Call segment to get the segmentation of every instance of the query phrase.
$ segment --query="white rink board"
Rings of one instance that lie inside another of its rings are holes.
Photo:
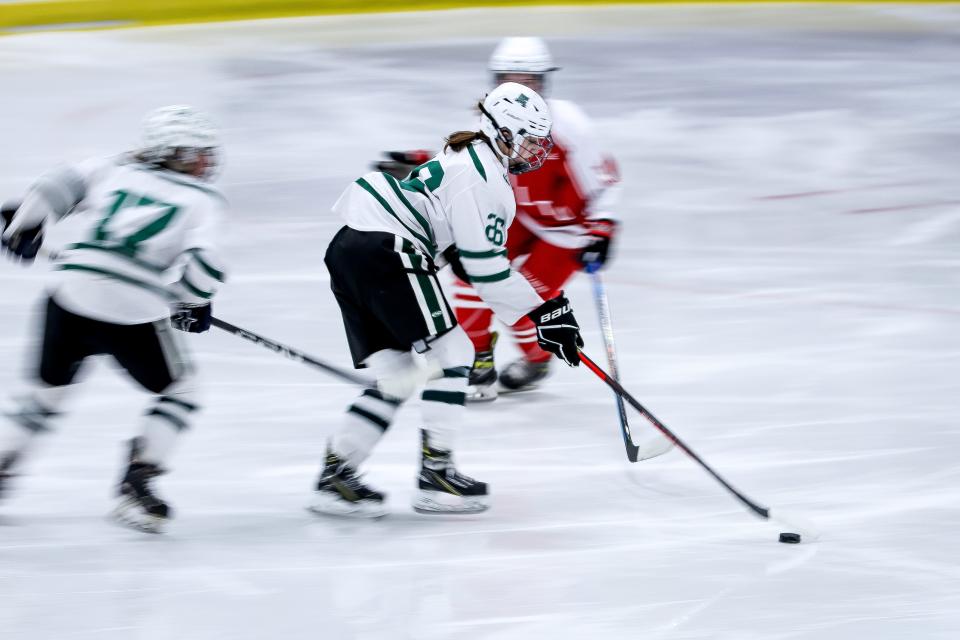
[[[325,442],[353,392],[336,381],[222,333],[191,338],[204,381],[206,408],[159,487],[179,513],[168,535],[150,538],[106,523],[124,439],[130,436],[146,399],[102,362],[88,368],[84,391],[0,510],[0,639],[485,639],[945,639],[960,636],[958,401],[960,397],[960,192],[955,175],[960,157],[960,12],[955,7],[627,8],[578,14],[576,10],[325,18],[123,31],[24,35],[0,40],[1,104],[0,197],[16,196],[36,174],[57,163],[130,146],[143,111],[160,104],[186,101],[210,110],[224,126],[226,160],[221,182],[234,207],[228,250],[234,276],[214,306],[221,317],[345,366],[349,359],[321,256],[337,225],[327,207],[382,149],[436,146],[441,135],[470,124],[469,105],[485,88],[484,63],[502,26],[523,34],[542,24],[561,67],[555,94],[581,102],[622,164],[624,230],[608,284],[625,385],[734,484],[763,503],[802,513],[825,531],[819,543],[778,545],[776,528],[754,519],[679,452],[634,466],[626,463],[611,395],[588,371],[558,370],[547,389],[467,411],[459,460],[465,472],[491,483],[495,507],[480,517],[430,518],[409,511],[417,460],[417,412],[407,408],[370,461],[368,480],[390,494],[391,516],[379,522],[322,521],[304,512]],[[31,351],[43,273],[3,263],[0,274],[0,387],[14,392]],[[594,358],[604,360],[588,284],[582,275],[568,289]],[[636,434],[653,433],[634,415]]]

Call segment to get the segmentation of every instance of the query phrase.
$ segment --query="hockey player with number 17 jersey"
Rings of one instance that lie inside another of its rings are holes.
[[[119,502],[113,515],[122,523],[151,532],[161,531],[173,511],[152,489],[152,480],[165,471],[176,440],[189,426],[199,406],[195,395],[193,369],[183,345],[171,329],[201,333],[211,326],[211,299],[225,276],[218,249],[225,203],[220,193],[206,182],[215,174],[218,148],[217,134],[207,117],[189,106],[171,106],[153,111],[145,120],[142,144],[135,152],[105,159],[96,159],[54,170],[36,181],[20,206],[4,209],[3,251],[18,261],[33,262],[43,240],[43,227],[70,216],[66,245],[53,261],[56,277],[47,293],[42,340],[28,391],[17,398],[0,423],[0,494],[23,466],[38,435],[50,430],[72,389],[79,370],[90,356],[109,355],[143,388],[153,394],[142,420],[140,434],[130,442],[129,462],[118,486]]]

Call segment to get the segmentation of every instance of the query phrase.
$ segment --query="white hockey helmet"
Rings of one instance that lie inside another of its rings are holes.
[[[535,37],[510,37],[501,40],[489,59],[488,68],[492,74],[494,87],[510,80],[530,85],[537,81],[540,86],[531,87],[543,93],[546,91],[548,74],[557,70],[546,44],[542,39]]]
[[[552,121],[549,108],[543,98],[535,91],[519,83],[508,82],[497,87],[488,94],[480,104],[480,128],[507,163],[508,170],[515,175],[538,169],[542,165],[553,146],[553,142],[550,136]]]
[[[219,139],[217,128],[206,114],[188,105],[172,105],[159,108],[147,114],[143,122],[141,142],[137,155],[144,161],[159,164],[175,164],[179,166],[195,166],[202,161],[202,166],[199,177],[207,179],[213,175],[218,161]]]

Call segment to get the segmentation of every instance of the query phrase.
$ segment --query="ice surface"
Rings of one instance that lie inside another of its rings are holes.
[[[180,514],[165,537],[148,537],[106,523],[124,438],[131,436],[145,397],[101,362],[90,367],[82,394],[0,510],[0,638],[184,640],[513,638],[944,639],[960,636],[958,405],[960,394],[960,192],[956,177],[960,148],[960,12],[954,7],[577,9],[331,18],[127,31],[22,35],[1,40],[0,195],[14,196],[51,164],[128,147],[145,109],[185,101],[211,110],[223,125],[227,159],[221,182],[234,207],[229,245],[234,276],[215,306],[222,317],[343,365],[349,362],[338,316],[321,256],[337,225],[327,207],[382,149],[438,146],[440,136],[470,123],[469,104],[485,87],[484,60],[502,31],[547,34],[561,67],[555,94],[575,99],[591,114],[622,167],[624,233],[607,281],[625,385],[734,484],[763,503],[807,516],[824,530],[819,543],[779,545],[776,527],[754,519],[679,452],[633,466],[626,463],[611,394],[585,370],[558,370],[547,389],[468,410],[459,458],[465,471],[491,483],[495,507],[482,517],[433,518],[409,511],[417,460],[416,410],[406,408],[371,460],[368,480],[390,492],[391,517],[358,523],[315,518],[304,511],[325,441],[353,391],[330,378],[216,331],[191,340],[205,386],[206,408],[161,487]],[[0,265],[0,386],[15,391],[31,352],[43,273]],[[581,276],[568,289],[593,357],[604,360],[588,282]],[[634,414],[634,431],[640,438],[654,433]]]

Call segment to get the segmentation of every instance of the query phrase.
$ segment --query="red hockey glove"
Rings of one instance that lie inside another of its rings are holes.
[[[617,228],[617,222],[609,219],[595,219],[586,221],[590,242],[580,253],[580,260],[589,271],[596,271],[605,265],[611,254],[611,244]]]
[[[376,161],[372,166],[376,170],[389,174],[400,180],[406,178],[413,169],[418,166],[427,162],[433,157],[434,153],[428,150],[418,149],[420,150],[398,151],[388,151],[382,153],[389,159]]]

